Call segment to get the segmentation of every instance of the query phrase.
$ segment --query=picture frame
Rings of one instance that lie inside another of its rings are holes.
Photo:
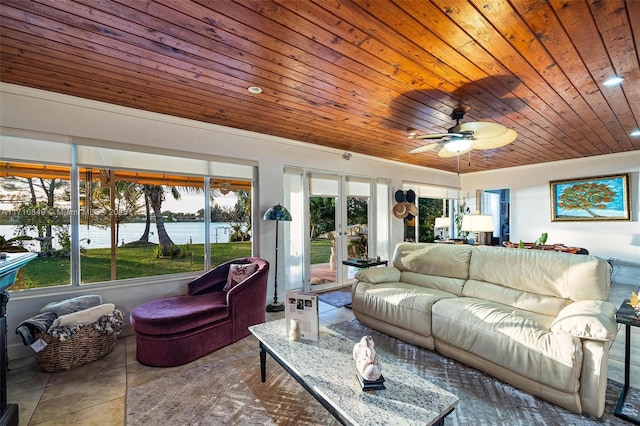
[[[550,181],[551,209],[551,222],[566,221],[631,221],[629,182],[630,178],[629,173],[561,180]]]

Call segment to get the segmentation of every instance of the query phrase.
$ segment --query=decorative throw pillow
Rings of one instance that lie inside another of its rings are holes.
[[[231,264],[229,270],[227,282],[222,291],[228,291],[243,281],[252,274],[258,269],[258,265],[254,263],[250,263],[248,264]]]

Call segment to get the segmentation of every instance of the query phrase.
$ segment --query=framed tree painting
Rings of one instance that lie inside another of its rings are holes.
[[[550,181],[551,207],[551,215],[552,221],[599,221],[622,220],[627,221],[631,220],[629,189],[629,174],[620,174],[567,180]]]

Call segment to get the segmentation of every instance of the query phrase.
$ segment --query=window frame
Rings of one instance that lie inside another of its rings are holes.
[[[81,145],[71,140],[66,141],[39,139],[30,135],[26,138],[10,135],[0,134],[0,162],[16,162],[69,167],[70,206],[71,212],[80,212],[80,180],[79,170],[83,167],[105,167],[105,164],[90,164],[96,161],[78,162],[78,150],[85,152],[107,152],[119,154],[123,158],[129,156],[150,156],[170,158],[179,162],[195,161],[201,164],[198,168],[199,173],[190,173],[182,175],[196,177],[203,180],[203,205],[205,213],[204,228],[204,260],[201,270],[85,283],[81,283],[80,252],[80,215],[72,213],[70,219],[71,249],[70,260],[70,282],[66,284],[17,290],[9,290],[14,295],[43,295],[85,289],[96,291],[105,288],[123,287],[180,280],[198,276],[211,268],[211,242],[208,233],[211,222],[211,184],[217,179],[242,181],[248,184],[251,198],[255,198],[257,163],[216,157],[194,159],[192,154],[178,152],[145,152],[135,148],[116,145],[106,142],[102,145]],[[161,173],[165,171],[149,167],[133,169],[140,172]],[[252,201],[250,214],[252,222],[256,224],[256,203]],[[251,252],[256,253],[256,236],[252,235]],[[113,169],[125,170],[121,165],[113,164],[106,167]],[[45,161],[44,158],[51,158],[56,161]],[[41,146],[40,150],[28,149]],[[179,175],[174,170],[168,173]],[[49,152],[48,156],[41,152]]]

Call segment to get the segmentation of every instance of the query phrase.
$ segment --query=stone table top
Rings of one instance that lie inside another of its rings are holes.
[[[439,422],[454,409],[458,402],[459,398],[426,380],[378,356],[387,389],[363,392],[356,375],[356,368],[352,353],[355,343],[323,326],[320,327],[320,336],[318,341],[290,341],[286,334],[286,324],[284,319],[249,327],[250,331],[266,346],[273,356],[277,357],[289,367],[290,372],[294,373],[319,396],[329,403],[346,424],[362,425],[389,424],[399,425],[406,424],[433,424]]]

